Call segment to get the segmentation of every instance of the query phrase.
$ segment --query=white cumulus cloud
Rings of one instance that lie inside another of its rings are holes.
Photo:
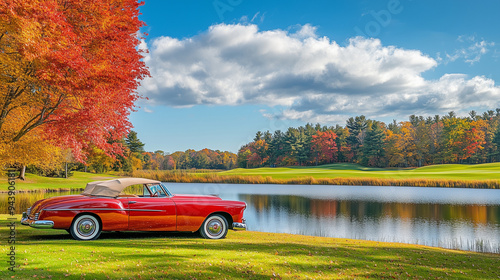
[[[270,106],[278,105],[286,108],[276,115],[263,112],[264,116],[318,122],[329,122],[343,119],[347,116],[363,114],[374,117],[420,113],[434,114],[446,110],[460,110],[470,106],[492,106],[492,100],[500,100],[500,90],[491,79],[479,76],[470,78],[460,74],[447,74],[436,80],[426,80],[420,74],[437,66],[436,60],[418,51],[383,45],[379,39],[352,38],[342,45],[325,37],[316,35],[316,27],[307,24],[291,31],[277,30],[259,31],[257,26],[252,24],[221,24],[212,26],[205,32],[189,38],[180,39],[168,37],[155,38],[148,46],[149,52],[144,60],[150,69],[152,77],[145,80],[140,90],[152,103],[177,107],[200,105],[229,105],[260,104]],[[481,43],[477,47],[481,53]]]

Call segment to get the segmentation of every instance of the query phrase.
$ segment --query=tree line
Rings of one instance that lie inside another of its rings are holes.
[[[166,170],[189,169],[231,169],[236,167],[237,155],[227,151],[204,149],[197,151],[190,149],[183,152],[179,151],[170,154],[160,150],[152,152],[146,152],[144,149],[144,144],[138,137],[136,131],[130,131],[130,133],[119,142],[123,149],[123,153],[119,154],[114,157],[108,155],[103,151],[97,148],[92,151],[89,156],[86,164],[79,163],[75,169],[83,171],[89,171],[99,173],[104,173],[110,171],[123,171],[128,172],[136,170]]]
[[[239,167],[250,168],[268,166],[273,167],[277,166],[314,165],[343,162],[358,163],[365,166],[378,167],[419,167],[432,164],[463,163],[483,163],[500,161],[500,108],[495,110],[488,110],[482,114],[472,111],[465,117],[458,117],[453,111],[444,116],[437,115],[430,117],[411,115],[408,121],[385,123],[380,121],[368,119],[363,115],[349,118],[344,126],[337,125],[328,127],[317,124],[307,124],[298,128],[290,127],[284,132],[278,130],[273,133],[258,131],[253,141],[241,147],[237,155],[237,163]]]

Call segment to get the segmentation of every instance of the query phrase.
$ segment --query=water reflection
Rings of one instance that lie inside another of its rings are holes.
[[[456,249],[500,253],[500,190],[464,189],[416,188],[409,187],[317,186],[242,185],[168,184],[174,193],[217,194],[222,198],[245,201],[248,205],[245,215],[249,229],[257,231],[299,234],[319,236],[417,244]]]
[[[349,216],[356,220],[371,219],[380,219],[384,217],[395,218],[405,220],[418,219],[422,219],[434,221],[456,221],[458,220],[469,221],[475,225],[485,225],[491,223],[496,223],[500,217],[500,206],[472,205],[440,204],[430,203],[409,203],[364,201],[313,199],[297,196],[241,194],[239,199],[252,205],[256,212],[268,212],[272,209],[279,209],[286,212],[318,218],[335,218],[341,216]]]
[[[260,231],[290,233],[342,238],[350,238],[370,240],[409,243],[467,250],[476,250],[488,252],[500,252],[499,242],[500,234],[500,206],[486,205],[459,205],[455,204],[413,203],[313,199],[298,196],[241,194],[238,198],[249,205],[246,213],[250,229]]]

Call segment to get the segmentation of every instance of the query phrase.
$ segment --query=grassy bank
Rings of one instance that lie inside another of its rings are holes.
[[[84,188],[88,182],[111,179],[119,176],[114,175],[104,174],[97,174],[81,172],[74,172],[74,175],[66,179],[64,178],[60,178],[44,177],[32,174],[26,174],[26,180],[24,181],[16,178],[16,190],[21,191],[44,191],[62,190],[66,191],[71,190],[78,190]],[[7,183],[4,188],[0,190],[3,192],[7,191]],[[6,183],[7,178],[4,176],[3,178]]]
[[[412,169],[390,169],[368,168],[353,164],[332,164],[313,167],[287,167],[273,168],[237,169],[222,172],[198,173],[142,170],[134,171],[130,176],[149,178],[169,182],[204,183],[239,183],[262,184],[314,184],[337,185],[364,185],[389,186],[448,187],[481,188],[500,189],[500,163],[493,163],[489,164],[469,165],[438,165]]]
[[[252,232],[230,232],[225,240],[204,240],[194,234],[152,233],[135,232],[129,233],[103,233],[98,241],[80,242],[72,240],[65,231],[33,229],[19,225],[16,237],[16,272],[12,273],[7,270],[6,262],[8,246],[0,246],[4,265],[0,273],[0,279],[40,279],[225,279],[338,279],[342,278],[417,279],[495,279],[500,277],[498,266],[500,262],[500,255],[468,252],[404,244],[314,237],[284,234],[275,234]],[[7,215],[0,215],[0,226],[5,228]]]

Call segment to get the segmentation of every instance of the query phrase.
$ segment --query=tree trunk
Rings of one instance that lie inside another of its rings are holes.
[[[66,161],[65,166],[65,177],[67,180],[68,176],[68,164]]]
[[[20,173],[18,177],[18,178],[24,181],[25,180],[25,176],[26,166],[24,165],[22,165],[20,169]]]

